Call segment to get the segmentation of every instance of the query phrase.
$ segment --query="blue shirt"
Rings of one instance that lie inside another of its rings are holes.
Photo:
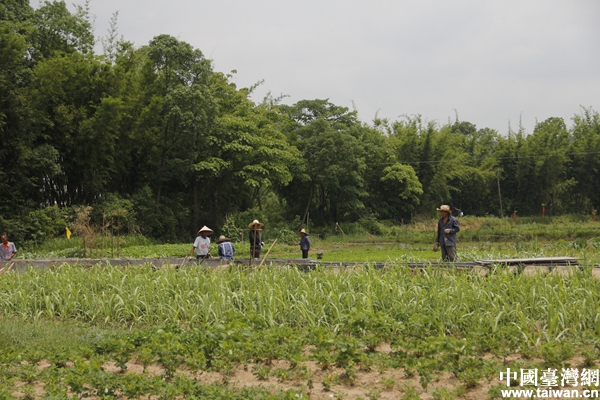
[[[218,253],[221,258],[225,260],[233,260],[235,252],[235,249],[233,245],[230,241],[224,241],[226,242],[219,243],[218,246]]]
[[[16,253],[17,251],[15,246],[13,242],[8,242],[6,248],[3,243],[0,243],[0,261],[8,261],[11,255]]]

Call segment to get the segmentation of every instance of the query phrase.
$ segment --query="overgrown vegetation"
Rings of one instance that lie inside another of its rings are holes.
[[[253,88],[237,88],[232,73],[219,73],[201,51],[170,35],[159,35],[140,47],[118,38],[116,14],[101,55],[93,54],[95,39],[87,7],[70,12],[63,1],[45,1],[35,10],[27,1],[13,0],[0,3],[0,230],[17,243],[20,257],[152,257],[188,255],[191,238],[203,224],[239,243],[240,231],[256,217],[266,224],[264,241],[279,240],[271,256],[297,256],[297,228],[310,224],[314,252],[323,251],[325,260],[388,261],[384,271],[369,267],[301,272],[291,266],[253,271],[234,267],[224,271],[188,267],[177,270],[134,267],[64,265],[55,269],[0,274],[0,398],[309,399],[319,394],[340,399],[368,373],[381,378],[361,389],[361,398],[378,399],[393,391],[395,398],[416,399],[426,390],[435,399],[499,397],[498,372],[507,368],[596,368],[598,357],[600,286],[591,266],[599,261],[600,234],[591,214],[600,207],[600,113],[584,107],[568,126],[560,117],[539,122],[532,132],[510,131],[504,134],[460,120],[439,125],[418,115],[389,120],[359,121],[357,112],[321,99],[300,101],[290,106],[268,95],[259,105],[249,99]],[[443,202],[462,212],[459,255],[462,261],[506,256],[573,255],[582,257],[584,268],[567,274],[516,275],[498,267],[486,275],[428,268],[418,274],[406,267],[406,262],[438,259],[432,251],[435,207]],[[236,385],[236,375],[251,374],[261,385]],[[69,226],[75,237],[62,239]],[[440,377],[452,383],[440,388]]]
[[[582,258],[583,269],[573,268],[568,275],[546,272],[535,276],[511,273],[497,266],[486,276],[464,271],[427,269],[418,273],[406,267],[406,262],[439,259],[439,254],[430,250],[434,221],[402,227],[380,224],[381,236],[352,233],[361,227],[345,226],[349,234],[331,234],[324,239],[313,237],[313,251],[325,251],[324,260],[385,261],[388,266],[380,271],[370,267],[302,272],[293,267],[268,267],[260,271],[237,267],[219,271],[187,265],[178,269],[157,269],[149,265],[123,268],[100,265],[90,268],[67,264],[52,270],[32,269],[23,274],[0,274],[0,367],[3,375],[0,390],[5,397],[41,397],[92,396],[104,398],[162,397],[287,399],[294,398],[346,398],[351,389],[363,398],[419,398],[424,391],[439,399],[499,397],[498,373],[509,368],[595,368],[599,357],[597,314],[600,283],[591,274],[600,257],[596,223],[571,222],[567,217],[512,223],[499,218],[463,218],[459,256],[465,261],[493,258],[571,255]],[[141,236],[122,236],[122,256],[180,256],[188,253],[190,244],[156,244]],[[21,256],[66,255],[84,247],[81,238],[52,240],[36,247],[36,253]],[[274,250],[273,256],[298,256],[297,246],[283,243]],[[249,371],[256,382],[238,383]],[[376,374],[371,383],[362,381],[368,374]],[[292,243],[299,238],[290,230]],[[547,240],[561,234],[565,239]],[[273,229],[275,235],[287,233]]]
[[[312,390],[329,391],[343,395],[345,387],[352,387],[362,372],[376,370],[385,380],[364,390],[374,396],[398,385],[399,393],[415,393],[431,389],[438,398],[452,398],[497,383],[499,372],[508,368],[566,367],[582,360],[588,368],[597,365],[599,326],[596,313],[600,291],[599,281],[592,278],[590,269],[574,270],[566,277],[558,274],[514,275],[497,268],[486,277],[465,272],[428,269],[417,275],[400,265],[381,271],[367,267],[338,272],[323,270],[305,273],[293,268],[271,268],[252,273],[237,268],[219,272],[194,268],[175,270],[155,270],[148,266],[136,268],[64,266],[53,271],[31,270],[23,274],[0,274],[0,367],[3,371],[0,389],[6,398],[13,396],[15,382],[37,382],[47,396],[86,395],[103,397],[178,396],[226,398],[226,393],[243,398],[307,398]],[[292,389],[229,387],[228,383],[242,368],[250,369],[259,381],[290,382]],[[435,380],[446,373],[452,378],[453,387],[436,387]],[[217,385],[202,381],[201,374],[219,373],[221,383]],[[395,379],[416,383],[418,390],[398,384]],[[389,351],[380,350],[382,343],[390,347]]]
[[[104,54],[93,54],[95,39],[88,8],[80,7],[71,13],[63,1],[45,1],[36,9],[20,0],[0,4],[0,133],[3,139],[0,154],[0,230],[18,242],[30,241],[39,243],[47,237],[62,234],[75,207],[91,207],[90,222],[115,236],[136,233],[165,242],[188,241],[203,224],[231,236],[256,218],[273,227],[295,230],[304,223],[319,228],[359,224],[372,234],[384,233],[377,221],[387,220],[396,225],[432,216],[442,202],[473,216],[540,215],[545,204],[547,217],[571,213],[589,216],[600,206],[600,195],[596,187],[600,177],[600,115],[592,109],[582,109],[569,126],[561,118],[550,118],[537,124],[533,132],[513,131],[502,133],[457,119],[445,124],[429,122],[419,115],[366,123],[358,119],[358,112],[321,99],[300,101],[290,106],[268,95],[259,105],[249,99],[253,88],[238,88],[233,82],[233,73],[219,73],[201,51],[170,35],[159,35],[139,47],[119,37],[116,15],[108,35],[102,39]]]

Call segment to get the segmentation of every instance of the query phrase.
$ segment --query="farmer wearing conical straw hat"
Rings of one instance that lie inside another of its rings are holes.
[[[442,261],[447,261],[454,262],[456,257],[456,242],[457,240],[456,233],[460,231],[458,220],[451,215],[451,208],[447,205],[442,205],[436,210],[440,212],[441,217],[438,222],[437,237],[434,246],[434,252],[441,248]]]
[[[211,257],[210,252],[210,239],[208,236],[212,234],[213,230],[204,225],[198,232],[198,235],[196,239],[190,252],[190,257],[192,257],[195,248],[197,252],[196,258],[199,260],[205,259]]]
[[[221,259],[221,260],[230,261],[234,260],[235,249],[230,239],[222,235],[221,235],[217,241],[218,247],[218,253]]]
[[[251,257],[255,259],[260,258],[261,249],[263,245],[262,238],[262,228],[264,224],[255,219],[255,220],[247,226],[250,230],[249,235],[250,251]]]
[[[302,252],[302,258],[304,259],[308,258],[308,254],[311,244],[311,243],[308,237],[308,233],[304,230],[306,229],[302,229],[299,231],[299,235],[301,235],[301,239],[299,245]]]

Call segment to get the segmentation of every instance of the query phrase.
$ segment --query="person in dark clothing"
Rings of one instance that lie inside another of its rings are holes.
[[[260,253],[263,245],[262,240],[262,230],[261,228],[265,225],[256,220],[255,220],[248,226],[250,230],[249,234],[250,252],[251,258],[260,258]]]
[[[301,239],[299,245],[302,252],[302,258],[304,259],[308,258],[308,254],[311,244],[311,243],[305,230],[306,229],[303,229],[299,231],[300,236],[301,234]]]
[[[456,233],[460,231],[458,220],[451,215],[451,208],[447,205],[443,205],[436,209],[440,212],[441,217],[438,222],[437,237],[434,246],[434,251],[441,249],[442,260],[447,261],[454,262],[456,258],[456,242],[457,240]]]

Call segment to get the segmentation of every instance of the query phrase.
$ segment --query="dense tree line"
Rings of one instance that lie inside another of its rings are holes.
[[[370,124],[359,121],[356,111],[317,99],[286,105],[268,95],[260,104],[249,100],[253,88],[237,88],[231,76],[214,70],[211,61],[187,43],[167,35],[159,35],[142,48],[117,38],[115,19],[104,42],[104,54],[94,54],[95,39],[88,9],[81,7],[71,14],[63,1],[47,1],[34,10],[26,0],[6,0],[0,6],[0,228],[7,229],[53,219],[63,211],[81,205],[91,205],[105,214],[116,209],[126,210],[141,232],[155,238],[172,239],[188,237],[203,223],[218,227],[233,217],[249,213],[299,226],[308,216],[316,226],[370,218],[408,222],[414,215],[431,213],[439,203],[447,203],[472,215],[537,214],[544,203],[549,213],[588,212],[600,206],[600,116],[593,109],[582,109],[569,126],[561,118],[550,118],[537,124],[531,135],[521,130],[504,135],[459,119],[443,126],[414,115],[394,121],[376,118]]]

